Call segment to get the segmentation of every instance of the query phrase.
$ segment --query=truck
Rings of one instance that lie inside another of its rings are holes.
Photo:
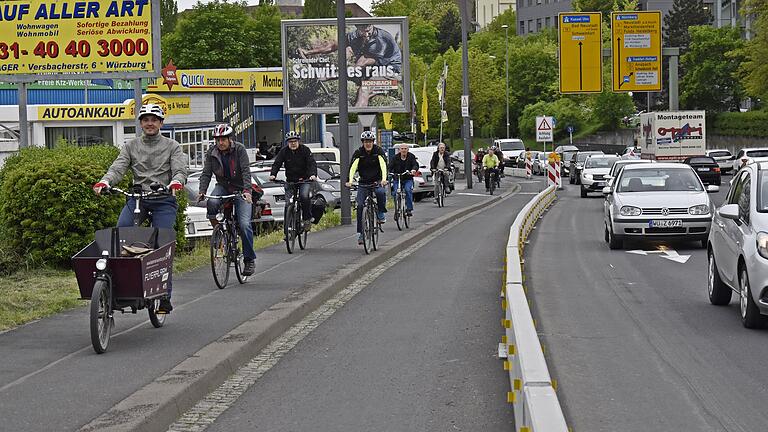
[[[666,111],[642,113],[640,117],[639,134],[639,142],[643,159],[662,161],[682,161],[689,157],[705,155],[706,145],[706,130],[705,111]]]

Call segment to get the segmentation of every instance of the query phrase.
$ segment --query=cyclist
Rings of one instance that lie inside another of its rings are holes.
[[[438,145],[438,150],[434,152],[430,163],[430,167],[433,172],[438,169],[441,169],[452,172],[453,170],[453,166],[450,160],[450,156],[446,149],[445,143],[440,142]],[[442,176],[442,182],[447,195],[451,193],[450,182],[447,173]]]
[[[157,183],[165,185],[173,192],[170,196],[151,199],[141,199],[142,219],[147,218],[147,212],[152,212],[152,226],[160,228],[174,229],[178,207],[175,194],[182,189],[187,177],[187,158],[178,142],[160,134],[165,115],[161,106],[154,104],[146,104],[139,109],[138,116],[143,134],[127,142],[121,149],[119,154],[106,173],[93,187],[95,194],[100,195],[103,189],[119,183],[130,168],[134,184],[140,184],[145,192],[151,191],[150,184]],[[118,220],[118,227],[133,227],[133,211],[135,207],[135,198],[128,198]],[[161,313],[169,313],[173,309],[170,300],[172,288],[168,285],[168,297],[161,300],[158,310]]]
[[[485,170],[485,184],[486,192],[490,191],[490,176],[491,172],[498,172],[497,167],[499,166],[500,162],[492,148],[482,159],[482,165]]]
[[[362,146],[353,153],[349,174],[349,180],[346,184],[347,188],[351,186],[351,180],[354,176],[355,172],[359,171],[360,183],[357,193],[357,222],[358,244],[363,244],[363,234],[362,217],[365,200],[371,184],[376,183],[375,191],[378,208],[377,221],[382,224],[386,222],[386,192],[384,188],[387,183],[386,177],[387,169],[384,151],[375,142],[375,134],[370,131],[364,131],[361,135]]]
[[[499,177],[504,177],[504,156],[501,150],[495,145],[494,144],[491,148],[491,152],[493,152],[497,157],[499,161],[498,171]]]
[[[413,154],[409,153],[409,149],[407,145],[401,144],[397,155],[390,161],[389,168],[389,172],[394,174],[409,173],[402,176],[403,186],[406,193],[406,216],[412,216],[413,208],[413,177],[419,168],[418,162]],[[398,186],[398,177],[394,175],[392,186],[392,197],[396,198]]]
[[[310,149],[306,146],[300,143],[300,134],[290,130],[285,136],[286,145],[276,154],[270,173],[270,180],[274,181],[279,170],[284,164],[285,168],[285,174],[287,182],[294,183],[308,179],[312,181],[316,179],[317,173],[316,162]],[[293,195],[295,186],[299,188],[299,198],[301,202],[303,221],[303,229],[308,232],[311,228],[312,215],[311,210],[310,193],[311,183],[302,183],[294,185],[286,185],[285,191],[286,196]],[[286,207],[288,204],[288,200],[286,200]]]
[[[232,139],[234,132],[233,128],[228,124],[220,124],[214,127],[213,134],[215,145],[210,147],[206,154],[203,170],[199,180],[198,200],[202,200],[209,186],[212,176],[215,175],[217,184],[210,195],[225,195],[241,193],[236,199],[234,205],[243,247],[244,268],[242,273],[245,277],[252,275],[255,270],[254,261],[256,257],[253,246],[252,207],[252,181],[248,156],[244,145]],[[207,215],[214,228],[218,223],[216,216],[222,204],[222,200],[212,198],[207,200]]]

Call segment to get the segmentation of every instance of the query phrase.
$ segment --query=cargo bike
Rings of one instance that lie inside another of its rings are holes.
[[[146,308],[152,325],[156,328],[163,327],[167,315],[159,311],[160,301],[168,296],[168,289],[171,283],[176,234],[174,230],[139,226],[143,219],[152,216],[140,210],[140,200],[169,196],[161,185],[152,185],[153,192],[144,192],[138,184],[128,192],[112,187],[109,192],[116,192],[135,199],[134,226],[109,228],[96,231],[95,240],[73,256],[72,261],[82,299],[90,300],[89,313],[91,342],[96,353],[105,353],[108,347],[113,326],[115,311],[133,313]]]

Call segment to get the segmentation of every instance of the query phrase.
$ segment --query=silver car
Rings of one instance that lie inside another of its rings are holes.
[[[715,213],[709,238],[708,253],[708,290],[710,302],[715,305],[728,305],[734,290],[740,298],[740,314],[743,325],[748,328],[758,328],[763,326],[768,320],[768,278],[768,162],[748,164],[735,175],[724,204]]]
[[[605,239],[611,249],[621,249],[625,239],[645,239],[674,238],[699,241],[706,248],[712,217],[713,208],[707,193],[719,191],[719,186],[711,185],[705,188],[702,182],[690,166],[676,163],[655,163],[624,166],[614,184],[605,188],[604,217]]]
[[[601,192],[607,184],[607,176],[613,164],[620,159],[615,155],[593,155],[586,158],[580,177],[580,197],[586,198],[589,192]]]

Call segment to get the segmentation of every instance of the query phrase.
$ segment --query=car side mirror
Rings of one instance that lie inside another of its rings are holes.
[[[614,177],[615,176],[607,175],[603,178],[606,180],[612,180]]]
[[[723,218],[735,220],[739,220],[739,208],[737,204],[727,204],[720,207],[717,211],[719,216],[723,217]]]
[[[720,188],[718,185],[708,185],[706,188],[707,193],[714,193],[719,192]]]
[[[606,196],[611,194],[612,192],[612,188],[609,186],[607,186],[602,189],[603,196],[604,195]]]

